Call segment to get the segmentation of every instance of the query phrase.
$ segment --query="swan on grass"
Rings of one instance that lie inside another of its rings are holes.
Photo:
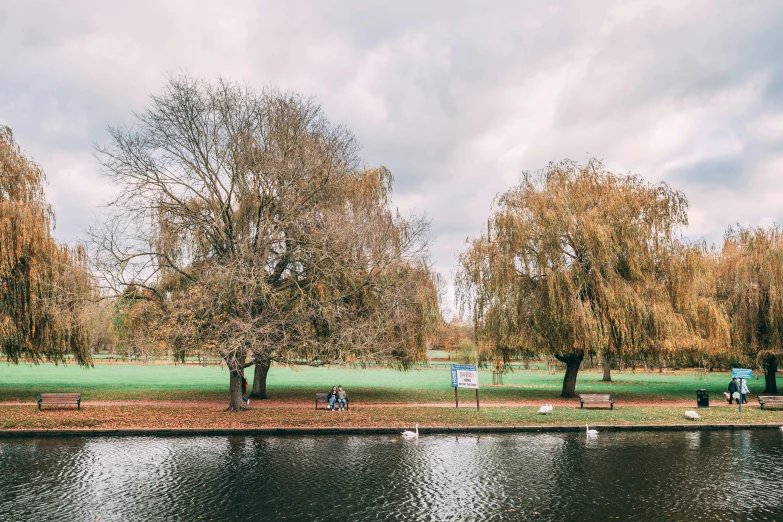
[[[415,431],[416,432],[407,430],[402,432],[401,435],[405,438],[418,438],[419,434],[418,430],[419,424],[415,424]]]
[[[699,414],[697,412],[690,410],[684,412],[685,417],[691,420],[696,420],[701,418]]]
[[[586,423],[586,433],[588,436],[591,435],[598,435],[599,432],[598,431],[594,429],[590,429],[588,425]]]
[[[539,414],[546,414],[550,413],[553,409],[553,405],[546,403],[548,404],[542,405],[538,411]]]

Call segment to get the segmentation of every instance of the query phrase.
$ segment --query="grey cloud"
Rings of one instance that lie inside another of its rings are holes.
[[[666,181],[687,193],[693,203],[689,237],[718,240],[728,223],[776,220],[781,214],[775,170],[780,167],[783,144],[774,134],[761,140],[752,130],[765,117],[783,115],[783,5],[770,2],[719,3],[597,2],[430,2],[383,4],[371,3],[143,2],[120,4],[97,2],[16,2],[0,6],[0,122],[12,126],[21,145],[42,164],[51,179],[48,192],[58,217],[58,236],[72,241],[100,210],[99,205],[112,191],[98,174],[91,144],[106,142],[106,126],[127,123],[159,87],[166,74],[183,70],[210,78],[224,76],[255,85],[273,84],[317,97],[331,119],[352,129],[362,144],[365,161],[388,166],[395,174],[395,198],[402,211],[426,211],[434,223],[433,258],[448,278],[466,238],[481,232],[495,195],[517,182],[521,170],[537,170],[553,159],[600,157],[614,170],[637,172],[652,181]]]

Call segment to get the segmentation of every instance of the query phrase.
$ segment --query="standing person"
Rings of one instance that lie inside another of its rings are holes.
[[[736,398],[739,405],[739,387],[736,379],[733,378],[730,382],[728,386],[728,393],[724,393],[727,399],[729,404],[732,404],[732,400]]]
[[[250,401],[250,399],[246,397],[247,394],[248,382],[244,375],[244,372],[241,373],[242,381],[242,399],[249,407]]]
[[[327,395],[327,399],[329,403],[329,407],[331,411],[336,411],[334,406],[337,399],[337,390],[335,386],[334,385],[330,391],[329,391]]]
[[[748,399],[747,398],[748,393],[749,395],[749,390],[746,383],[746,379],[743,379],[739,382],[741,382],[741,395],[743,402],[743,403],[747,403]]]
[[[347,393],[340,384],[337,389],[337,393],[338,405],[340,411],[344,411],[347,406]]]

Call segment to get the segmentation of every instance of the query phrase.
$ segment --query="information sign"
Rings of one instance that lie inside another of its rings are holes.
[[[479,389],[479,384],[477,367],[474,365],[452,365],[451,373],[452,387],[459,388]]]
[[[458,389],[463,388],[474,389],[476,394],[476,401],[477,411],[480,407],[479,402],[479,382],[477,366],[473,365],[452,365],[451,370],[451,383],[455,393],[455,404],[458,409],[459,405],[459,396]]]

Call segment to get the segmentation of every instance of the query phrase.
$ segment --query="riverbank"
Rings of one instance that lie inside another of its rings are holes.
[[[419,424],[431,428],[496,428],[525,427],[530,429],[556,427],[572,429],[587,424],[603,427],[640,426],[654,427],[669,426],[783,426],[783,410],[762,410],[756,405],[745,405],[741,414],[736,408],[722,405],[705,409],[676,405],[616,406],[614,410],[583,410],[576,405],[558,406],[548,415],[539,415],[537,406],[483,406],[480,411],[467,407],[458,409],[446,406],[388,406],[355,405],[346,413],[296,407],[254,408],[241,412],[226,412],[225,405],[177,406],[123,405],[87,405],[81,410],[65,407],[47,408],[40,412],[34,404],[0,406],[0,431],[27,430],[183,430],[200,429],[215,430],[258,429],[267,430],[290,429],[346,429],[359,430],[386,428],[398,430]],[[683,412],[690,409],[698,412],[702,419],[687,421]]]

